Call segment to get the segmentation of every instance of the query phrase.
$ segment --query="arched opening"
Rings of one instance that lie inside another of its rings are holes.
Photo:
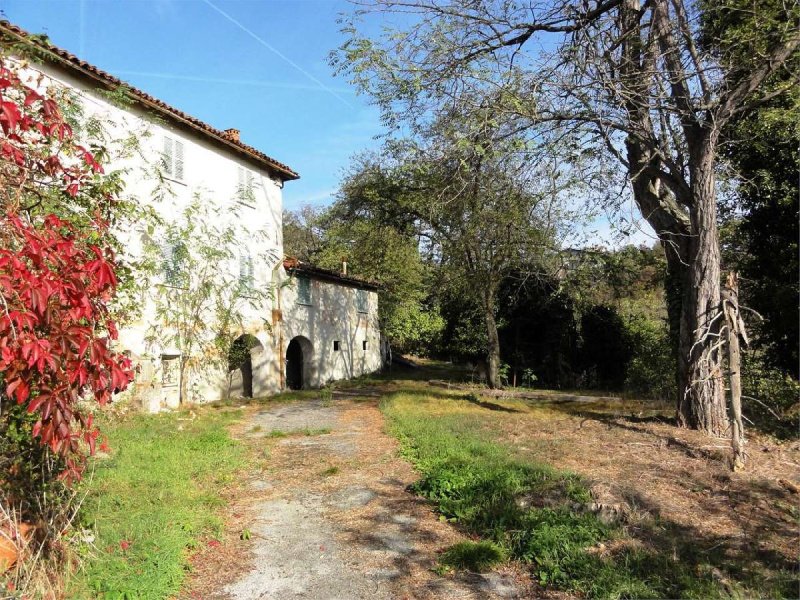
[[[286,362],[285,368],[286,382],[286,388],[294,390],[298,390],[311,387],[311,374],[312,366],[311,362],[313,347],[310,341],[302,336],[299,336],[292,339],[287,347],[285,356]]]
[[[262,349],[263,347],[256,337],[248,334],[244,334],[236,339],[231,345],[228,355],[229,384],[231,388],[239,388],[238,381],[240,375],[241,381],[241,396],[246,397],[253,398],[253,372],[252,351],[255,349]]]

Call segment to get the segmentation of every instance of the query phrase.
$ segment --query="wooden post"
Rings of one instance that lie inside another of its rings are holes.
[[[722,295],[723,312],[726,320],[729,372],[731,425],[731,439],[733,454],[733,461],[732,466],[735,471],[744,468],[745,461],[744,440],[744,432],[741,405],[741,362],[740,335],[747,344],[747,338],[743,322],[739,313],[738,294],[738,275],[732,271],[728,276]]]

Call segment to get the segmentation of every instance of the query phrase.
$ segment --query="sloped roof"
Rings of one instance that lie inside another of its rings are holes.
[[[347,286],[376,291],[380,289],[380,285],[376,283],[347,275],[344,275],[335,271],[320,268],[298,260],[297,258],[288,257],[283,260],[284,269],[289,273],[301,275]]]
[[[185,113],[104,71],[82,60],[73,54],[30,34],[17,26],[5,20],[0,20],[0,36],[14,42],[31,44],[42,52],[36,54],[66,69],[75,75],[102,87],[113,89],[123,87],[128,91],[131,98],[147,110],[154,112],[180,126],[194,131],[202,135],[217,145],[221,146],[255,162],[277,175],[283,181],[299,179],[299,175],[288,166],[270,157],[253,147],[227,136],[225,132]]]

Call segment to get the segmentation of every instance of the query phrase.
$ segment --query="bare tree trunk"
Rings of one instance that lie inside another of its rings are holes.
[[[679,392],[678,420],[681,425],[705,431],[711,435],[724,436],[729,426],[725,400],[720,339],[723,322],[720,306],[720,258],[713,163],[714,141],[704,140],[693,149],[695,154],[691,176],[692,198],[690,210],[692,233],[689,243],[689,287],[682,313],[686,323],[687,332],[682,331],[682,343],[687,336],[691,344],[690,348],[680,347],[681,355],[688,356],[687,383]]]
[[[740,334],[747,343],[744,325],[739,313],[738,294],[738,279],[736,273],[730,273],[723,294],[723,309],[726,325],[728,349],[728,362],[730,385],[731,439],[733,454],[732,466],[735,471],[744,468],[745,461],[744,440],[744,430],[741,406],[741,375],[740,371],[741,363],[740,344],[739,340]]]
[[[484,303],[485,319],[487,330],[487,384],[490,389],[498,389],[502,386],[499,377],[500,355],[500,348],[499,337],[494,312],[494,303],[492,298],[487,296]]]

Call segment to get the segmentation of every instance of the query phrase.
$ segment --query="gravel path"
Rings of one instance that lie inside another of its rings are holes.
[[[230,537],[216,553],[203,552],[188,597],[289,600],[298,598],[319,600],[375,598],[469,599],[531,597],[521,591],[514,567],[483,575],[469,574],[439,576],[433,572],[438,551],[464,538],[448,524],[440,522],[430,506],[405,490],[417,477],[410,465],[397,457],[397,443],[383,432],[383,421],[374,398],[361,399],[342,396],[325,405],[319,401],[296,402],[252,411],[238,435],[269,456],[263,465],[255,467],[231,506],[236,521],[227,528],[247,532],[247,536]]]

